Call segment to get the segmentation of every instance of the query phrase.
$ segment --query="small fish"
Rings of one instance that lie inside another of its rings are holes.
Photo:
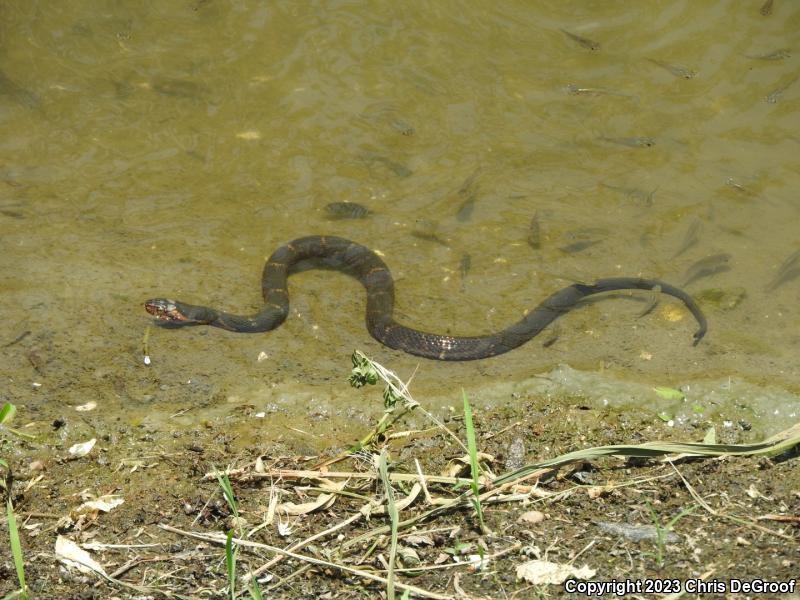
[[[7,343],[2,346],[4,348],[9,347],[21,341],[29,335],[30,335],[31,331],[28,330],[23,332],[19,335],[13,340]]]
[[[397,110],[392,104],[385,102],[379,102],[367,107],[360,115],[361,118],[374,124],[383,125],[387,125],[399,133],[404,136],[413,136],[415,133],[415,127],[401,117],[397,115]]]
[[[478,189],[477,178],[479,170],[476,170],[471,176],[466,179],[457,192],[458,196],[463,199],[456,214],[457,221],[465,222],[470,219],[474,208]]]
[[[649,206],[652,205],[654,195],[658,188],[658,186],[649,192],[638,188],[623,187],[606,184],[601,182],[600,185],[608,189],[619,192],[630,198],[640,201]]]
[[[699,235],[702,229],[702,223],[696,218],[690,225],[685,236],[683,241],[676,252],[672,256],[673,259],[678,257],[691,247],[695,245],[699,240]]]
[[[415,230],[411,232],[412,236],[425,241],[432,242],[439,244],[445,247],[449,247],[449,244],[439,236],[436,234]]]
[[[601,243],[601,240],[581,240],[565,246],[559,247],[559,250],[571,254],[580,252],[600,243]]]
[[[24,214],[18,211],[12,210],[10,209],[0,208],[0,214],[8,217],[20,219],[24,218]]]
[[[581,36],[574,34],[563,29],[560,29],[560,31],[583,47],[587,49],[592,51],[596,51],[600,49],[600,44],[597,42]]]
[[[657,285],[652,288],[650,295],[650,298],[647,305],[645,307],[639,314],[638,317],[641,318],[647,315],[655,309],[659,302],[660,294],[662,290],[661,285]]]
[[[681,65],[675,65],[663,62],[659,60],[647,58],[648,61],[666,70],[676,77],[687,79],[691,79],[697,76],[697,72]]]
[[[478,187],[477,182],[477,177],[480,171],[481,170],[477,170],[465,180],[457,192],[458,196],[462,198],[468,198],[476,195]]]
[[[656,236],[653,231],[644,231],[639,237],[639,242],[641,246],[646,247],[651,247]]]
[[[152,90],[159,94],[170,97],[195,99],[201,97],[206,91],[203,86],[193,81],[170,78],[163,78],[154,81],[151,85]]]
[[[528,230],[527,242],[532,249],[537,250],[541,249],[541,231],[538,211],[533,214]]]
[[[128,98],[130,96],[136,91],[136,87],[131,83],[127,81],[112,81],[110,82],[114,89],[116,97],[120,99]]]
[[[687,286],[696,280],[729,270],[731,255],[726,253],[721,253],[706,257],[697,261],[687,269],[683,286]]]
[[[0,71],[0,96],[6,96],[10,98],[15,102],[29,109],[36,110],[40,108],[40,100],[35,94],[24,88],[9,78],[4,72]]]
[[[459,222],[465,222],[470,220],[472,213],[474,209],[476,199],[475,196],[470,196],[462,202],[456,214],[456,217]]]
[[[774,0],[766,0],[761,7],[759,11],[762,16],[768,16],[772,13],[773,5]]]
[[[402,119],[398,117],[391,117],[389,120],[389,125],[394,129],[400,133],[401,135],[409,137],[415,135],[415,128],[410,124]]]
[[[767,103],[775,104],[786,90],[797,81],[800,77],[796,76],[782,86],[776,89],[764,98]]]
[[[560,326],[557,324],[551,328],[550,334],[542,343],[542,348],[548,348],[554,344],[560,337],[561,331]]]
[[[464,287],[464,282],[471,268],[471,257],[468,253],[462,254],[459,264],[459,271],[461,279],[462,291]]]
[[[777,272],[767,287],[767,291],[771,291],[783,284],[797,277],[800,273],[800,250],[798,250],[784,260]]]
[[[745,196],[752,198],[756,198],[758,194],[749,188],[736,181],[733,177],[729,177],[726,181],[726,185],[730,187],[739,193]]]
[[[618,138],[616,137],[612,138],[604,136],[600,136],[598,139],[611,143],[631,147],[651,147],[655,145],[655,139],[651,137],[628,137]]]
[[[765,54],[759,55],[742,55],[747,58],[757,60],[773,61],[782,60],[791,57],[791,52],[787,49],[779,49]]]
[[[412,172],[408,167],[383,156],[371,152],[364,154],[363,158],[368,161],[373,162],[377,162],[383,165],[396,175],[404,178],[410,176]]]
[[[359,204],[351,202],[334,202],[328,204],[324,207],[327,214],[328,218],[336,220],[341,219],[361,219],[366,217],[371,214],[371,211],[365,207]]]
[[[629,98],[635,98],[637,96],[603,88],[581,87],[572,84],[568,84],[565,89],[569,94],[579,96],[613,96]]]
[[[415,223],[415,228],[411,231],[411,235],[419,239],[426,241],[437,243],[446,247],[450,245],[437,234],[438,224],[426,219],[417,219]]]

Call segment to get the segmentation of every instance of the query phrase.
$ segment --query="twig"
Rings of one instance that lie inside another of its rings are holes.
[[[150,366],[151,362],[149,347],[149,339],[152,328],[152,323],[148,323],[144,333],[142,343],[142,347],[143,363]]]
[[[708,505],[702,497],[697,492],[694,488],[684,477],[681,472],[677,469],[672,461],[668,459],[668,463],[682,481],[687,490],[690,494],[701,507],[712,515],[717,517],[717,512]]]
[[[244,469],[233,469],[224,471],[228,476],[238,481],[244,481],[274,477],[289,479],[363,479],[378,480],[378,475],[374,472],[326,472],[311,470],[277,470],[260,473],[255,472],[246,473]],[[426,481],[453,485],[470,483],[471,479],[465,478],[428,475]],[[420,479],[417,474],[403,473],[389,473],[389,479],[393,482],[416,482]],[[215,478],[214,473],[208,473],[203,476],[203,480],[210,480]],[[534,475],[526,475],[525,479]]]
[[[107,576],[112,579],[117,579],[142,562],[158,560],[166,560],[162,557],[155,559],[146,559],[137,557],[130,560]],[[103,580],[98,580],[94,585],[95,588],[99,587],[103,582]]]
[[[349,525],[363,517],[363,513],[359,512],[355,514],[334,526],[307,538],[296,543],[289,547],[287,550],[293,552],[313,542]],[[254,578],[262,574],[286,558],[287,555],[280,554],[268,562],[243,576],[243,581],[247,583]]]
[[[437,565],[419,566],[395,569],[396,572],[408,572],[415,573],[423,571],[431,571],[447,569],[458,567],[470,566],[471,563],[467,562],[454,562],[452,563],[439,564]],[[493,554],[484,556],[480,561],[485,563],[498,558],[515,551],[522,547],[522,543],[517,542],[508,547]]]
[[[383,484],[386,500],[386,511],[389,516],[391,529],[390,548],[387,575],[387,600],[395,600],[395,577],[394,570],[397,553],[398,535],[398,531],[397,524],[399,520],[399,513],[394,498],[394,492],[389,479],[387,458],[385,449],[383,449],[379,457],[378,469],[380,478]]]
[[[284,555],[291,558],[320,566],[344,571],[354,575],[375,581],[386,586],[387,579],[369,572],[309,556],[296,553],[280,548],[235,537],[231,540],[239,546],[256,548]],[[227,540],[223,537],[213,534],[202,534],[183,530],[159,523],[158,527],[166,531],[223,546]],[[431,598],[435,600],[453,600],[452,596],[428,591],[418,587],[397,582],[396,588],[407,590],[411,593],[427,598]]]
[[[458,508],[470,506],[471,489],[455,498],[445,502],[415,517],[398,522],[398,531]],[[540,476],[552,469],[541,469],[536,471],[523,473],[516,479],[508,481],[501,486],[488,491],[479,496],[479,500],[483,502],[525,480]],[[344,543],[342,547],[344,549],[357,545],[370,538],[388,533],[391,529],[387,526],[381,526]]]
[[[485,440],[489,440],[501,435],[506,432],[524,423],[522,421],[517,421],[496,432],[491,432],[485,435],[483,439]]]
[[[432,505],[432,499],[427,487],[426,483],[426,479],[422,471],[421,466],[418,459],[415,458],[415,464],[421,486],[427,503]]]
[[[683,476],[670,460],[669,463],[679,476],[692,497],[712,516],[728,520],[738,524],[756,529],[765,533],[790,541],[795,541],[793,537],[773,530],[767,527],[762,526],[756,523],[731,515],[723,514],[709,506],[699,495],[693,487]]]

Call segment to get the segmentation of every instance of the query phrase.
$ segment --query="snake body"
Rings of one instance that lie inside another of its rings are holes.
[[[295,240],[280,247],[270,256],[264,267],[262,279],[263,308],[256,314],[243,316],[163,298],[151,299],[145,303],[145,309],[159,320],[172,325],[209,325],[235,332],[261,332],[275,329],[283,323],[289,312],[287,279],[290,274],[309,267],[334,269],[352,276],[363,284],[367,293],[366,326],[372,337],[388,347],[430,359],[457,361],[480,359],[502,354],[520,346],[534,337],[553,321],[573,308],[584,298],[609,291],[633,289],[657,290],[681,300],[697,321],[700,327],[694,335],[694,344],[698,343],[707,331],[706,319],[692,298],[682,290],[659,280],[624,277],[601,279],[592,284],[574,283],[552,294],[517,322],[498,332],[474,337],[457,337],[420,331],[403,325],[394,320],[394,281],[386,264],[376,253],[366,247],[346,239],[330,236],[310,236]]]

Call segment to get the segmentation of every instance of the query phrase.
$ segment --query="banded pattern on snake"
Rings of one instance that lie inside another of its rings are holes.
[[[394,320],[394,281],[386,264],[376,253],[362,245],[343,238],[331,236],[310,236],[297,239],[278,248],[265,263],[262,279],[263,308],[256,314],[243,316],[163,298],[152,299],[145,302],[145,309],[159,320],[174,325],[209,325],[235,332],[262,332],[277,328],[287,317],[289,310],[287,279],[289,275],[308,266],[338,270],[355,278],[363,284],[367,292],[366,325],[371,336],[386,346],[429,359],[459,361],[481,359],[505,353],[526,343],[557,318],[574,308],[586,297],[611,291],[632,289],[657,290],[681,300],[697,321],[700,327],[694,334],[695,346],[707,332],[707,322],[701,310],[690,296],[682,290],[659,280],[622,277],[601,279],[592,284],[574,283],[552,294],[515,323],[500,331],[481,336],[460,337],[424,332],[401,324]]]

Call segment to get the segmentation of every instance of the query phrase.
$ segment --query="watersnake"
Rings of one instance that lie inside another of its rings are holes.
[[[145,309],[159,320],[172,325],[209,325],[236,332],[262,332],[277,328],[287,317],[289,310],[287,278],[292,273],[309,268],[335,269],[354,277],[364,285],[367,294],[366,325],[370,335],[386,346],[429,359],[457,361],[480,359],[505,353],[529,341],[553,321],[573,308],[584,298],[609,291],[635,289],[659,291],[681,300],[701,326],[694,334],[694,344],[698,343],[707,331],[706,319],[692,298],[681,289],[657,280],[625,277],[601,279],[592,284],[574,283],[552,294],[517,322],[498,332],[476,337],[458,337],[424,332],[400,324],[393,319],[394,297],[394,282],[387,265],[376,253],[366,247],[346,239],[330,236],[310,236],[295,240],[280,247],[270,256],[264,267],[262,279],[263,308],[255,315],[241,316],[209,308],[162,298],[147,300]]]

